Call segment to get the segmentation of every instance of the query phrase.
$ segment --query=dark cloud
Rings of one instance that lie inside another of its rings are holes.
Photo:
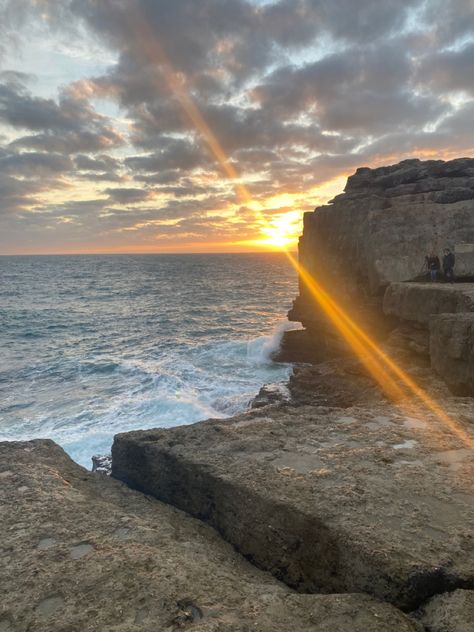
[[[360,43],[373,42],[388,35],[396,33],[404,27],[409,10],[423,5],[422,0],[405,0],[401,2],[393,0],[308,0],[307,4],[311,7],[323,30],[328,32],[335,38],[339,38]]]
[[[100,155],[93,157],[82,154],[76,155],[75,162],[76,166],[79,170],[88,171],[103,171],[101,172],[116,170],[119,166],[119,161],[111,156],[105,155]]]
[[[3,155],[0,154],[0,172],[16,175],[21,174],[23,177],[28,176],[39,176],[53,174],[59,174],[73,170],[73,163],[69,157],[61,154],[30,152],[22,152],[20,153],[11,153]]]
[[[180,139],[172,139],[160,138],[157,143],[163,146],[152,154],[137,156],[132,156],[125,159],[125,165],[132,170],[141,173],[145,173],[165,171],[179,169],[190,170],[204,166],[206,162],[206,158],[201,147],[193,142]]]
[[[474,96],[474,41],[457,50],[448,50],[440,52],[425,59],[421,64],[418,73],[418,79],[420,83],[428,86],[434,94],[438,93],[461,91]]]
[[[262,110],[273,112],[277,118],[291,119],[300,112],[307,112],[324,129],[335,131],[365,134],[383,133],[404,126],[421,126],[439,117],[446,109],[446,104],[431,97],[415,93],[411,84],[414,71],[408,52],[393,45],[354,51],[350,55],[344,52],[326,57],[319,61],[301,68],[289,67],[279,69],[270,75],[253,93]]]
[[[421,16],[424,21],[425,27],[431,31],[436,38],[435,44],[440,47],[451,45],[465,38],[472,39],[474,31],[474,13],[472,0],[456,0],[452,1],[440,0],[428,0],[422,4],[423,11]]]
[[[153,197],[153,192],[142,188],[108,188],[103,192],[109,195],[110,202],[121,204],[133,204],[138,202],[142,202]]]
[[[107,118],[95,111],[85,96],[79,93],[75,86],[62,92],[58,101],[32,96],[24,85],[25,75],[8,72],[0,74],[0,121],[15,128],[25,129],[37,133],[33,135],[27,135],[17,139],[14,144],[18,147],[24,147],[51,152],[74,153],[81,151],[98,151],[119,146],[125,141]]]

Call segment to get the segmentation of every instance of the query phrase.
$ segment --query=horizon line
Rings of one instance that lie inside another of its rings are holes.
[[[55,256],[59,257],[70,256],[113,256],[136,255],[145,256],[168,255],[215,255],[224,254],[235,255],[258,254],[283,254],[290,251],[280,250],[249,250],[247,251],[214,251],[178,252],[142,252],[138,251],[122,252],[74,252],[70,253],[66,252],[38,253],[0,253],[0,257],[42,257]],[[294,249],[293,254],[298,252]]]

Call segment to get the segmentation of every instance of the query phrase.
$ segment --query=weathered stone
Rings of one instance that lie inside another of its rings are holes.
[[[432,315],[474,311],[474,159],[462,158],[448,162],[407,160],[395,165],[374,169],[362,168],[349,178],[344,192],[328,204],[305,214],[303,234],[299,244],[299,261],[320,287],[316,293],[310,290],[300,274],[299,294],[288,315],[289,320],[302,322],[305,331],[283,336],[281,355],[277,359],[296,362],[305,357],[311,362],[321,362],[337,356],[352,354],[352,350],[344,341],[327,301],[314,298],[327,292],[337,306],[378,343],[385,341],[395,328],[399,329],[406,321],[422,325],[427,329]],[[434,251],[442,259],[444,247],[449,247],[455,253],[455,284],[428,284],[425,256]],[[407,338],[407,351],[426,358],[427,345]],[[438,361],[437,370],[444,378],[445,372]]]
[[[373,169],[362,168],[349,178],[344,194],[338,196],[329,204],[305,214],[303,235],[300,240],[299,259],[303,266],[338,299],[357,312],[367,293],[379,294],[390,283],[417,279],[421,274],[425,255],[434,249],[441,257],[443,248],[447,246],[454,250],[456,257],[455,271],[458,278],[474,278],[474,159],[465,158],[448,162],[409,160],[392,166]],[[300,296],[289,319],[304,322],[305,327],[318,328],[317,310],[309,298],[306,288],[301,283]]]
[[[112,464],[111,459],[111,455],[93,455],[92,458],[92,471],[100,474],[109,475],[111,474]]]
[[[309,331],[302,329],[285,331],[279,349],[272,357],[275,362],[318,363],[335,356],[335,347],[334,332],[328,332],[328,336],[325,338],[325,330],[321,329],[316,339]]]
[[[412,321],[426,325],[430,322],[432,316],[444,313],[474,312],[474,284],[470,283],[459,284],[439,283],[393,283],[386,290],[383,302],[383,309],[385,314],[396,317],[401,320]]]
[[[352,359],[339,359],[332,361],[319,363],[314,366],[296,367],[289,381],[289,389],[292,403],[296,405],[307,405],[345,408],[360,404],[367,404],[371,402],[380,402],[380,391],[359,361]]]
[[[50,440],[19,443],[0,443],[0,525],[2,536],[0,547],[0,630],[4,632],[109,632],[172,632],[189,628],[198,632],[286,632],[293,629],[303,632],[336,630],[343,632],[415,632],[415,625],[395,608],[361,595],[339,595],[317,596],[296,594],[270,576],[254,568],[244,560],[209,527],[162,503],[138,493],[107,477],[94,475],[72,462],[61,449]]]
[[[436,371],[457,394],[474,395],[474,312],[461,314],[443,314],[430,319],[430,353],[432,366]]]
[[[456,590],[456,591],[437,596],[432,599],[423,607],[418,615],[421,621],[429,632],[472,632],[474,629],[474,591],[462,590]]]
[[[366,592],[406,609],[413,609],[432,595],[460,587],[474,587],[474,493],[472,489],[474,458],[472,451],[433,414],[409,412],[382,402],[372,406],[335,409],[310,406],[266,408],[228,420],[210,421],[186,427],[129,433],[116,436],[113,448],[113,475],[210,523],[248,559],[303,592]],[[467,420],[473,417],[472,406],[447,399],[446,407],[466,433],[471,431]]]
[[[262,387],[259,392],[250,403],[250,408],[259,408],[280,403],[284,403],[289,399],[289,394],[286,387],[278,384],[267,384]]]

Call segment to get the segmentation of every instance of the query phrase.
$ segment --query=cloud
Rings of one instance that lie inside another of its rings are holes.
[[[145,201],[153,197],[153,192],[142,188],[108,188],[103,191],[109,195],[110,202],[124,205],[127,204],[132,204]]]
[[[100,155],[93,157],[82,154],[76,155],[75,162],[76,166],[79,170],[88,171],[111,171],[119,167],[119,161],[111,156],[105,155]]]
[[[425,59],[421,64],[418,73],[418,79],[421,84],[425,84],[431,89],[432,93],[464,92],[474,97],[474,40],[457,50],[445,50],[440,52]]]
[[[18,73],[4,72],[0,74],[0,121],[12,127],[37,133],[16,138],[14,145],[18,147],[26,147],[51,152],[75,153],[79,151],[97,151],[122,145],[124,140],[121,134],[116,130],[107,117],[96,112],[87,99],[78,95],[76,91],[65,89],[60,95],[58,102],[53,99],[32,96],[24,85],[26,76]]]
[[[69,157],[61,154],[30,152],[22,152],[20,153],[11,153],[3,155],[0,154],[0,171],[4,173],[16,175],[21,174],[22,177],[29,176],[40,176],[54,174],[60,174],[73,170],[73,162]]]
[[[117,243],[127,235],[136,244],[141,237],[149,244],[172,240],[230,240],[255,230],[255,215],[248,207],[242,215],[241,201],[224,173],[229,167],[242,176],[255,199],[264,205],[275,196],[291,193],[301,209],[311,208],[319,195],[317,188],[362,166],[396,162],[408,156],[448,157],[473,152],[474,19],[471,0],[406,0],[275,0],[265,3],[248,0],[44,0],[40,3],[3,0],[7,10],[0,31],[8,48],[14,44],[7,37],[13,30],[34,35],[36,26],[53,40],[60,33],[83,37],[110,51],[110,67],[79,78],[71,67],[71,82],[50,94],[39,76],[36,83],[18,67],[0,74],[0,169],[11,222],[16,212],[23,228],[33,214],[35,226],[57,226],[63,239],[69,221],[73,237]],[[91,200],[70,201],[74,191],[90,193]],[[54,204],[47,201],[46,191],[57,190]],[[64,187],[68,198],[57,202]]]

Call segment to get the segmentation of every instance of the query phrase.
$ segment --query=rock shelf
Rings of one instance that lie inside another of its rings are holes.
[[[2,536],[0,547],[0,632],[171,632],[188,629],[205,632],[286,632],[290,630],[331,632],[336,629],[341,632],[416,632],[417,626],[395,608],[363,595],[298,595],[269,575],[256,569],[244,560],[209,527],[175,509],[129,489],[118,481],[87,471],[70,460],[59,446],[46,439],[22,443],[0,443],[0,524]]]
[[[116,437],[113,448],[113,475],[211,524],[250,561],[301,592],[365,592],[409,611],[433,595],[454,589],[474,587],[474,492],[472,488],[474,453],[433,416],[409,414],[382,402],[377,406],[339,409],[308,406],[269,407],[228,420],[209,421],[182,428],[127,433]],[[466,432],[472,432],[472,406],[458,402],[452,413]]]

